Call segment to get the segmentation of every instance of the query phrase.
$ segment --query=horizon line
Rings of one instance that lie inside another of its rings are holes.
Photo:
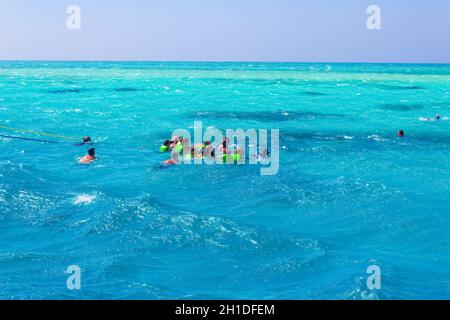
[[[153,63],[273,63],[286,64],[290,63],[307,64],[386,64],[419,65],[450,65],[450,61],[446,62],[404,62],[396,61],[398,62],[386,61],[373,62],[363,61],[301,61],[297,60],[287,61],[259,60],[254,61],[248,60],[145,60],[135,59],[124,60],[118,59],[104,59],[106,60],[88,59],[73,60],[71,59],[49,59],[51,60],[43,59],[0,59],[0,62],[112,62],[123,63],[130,62]]]

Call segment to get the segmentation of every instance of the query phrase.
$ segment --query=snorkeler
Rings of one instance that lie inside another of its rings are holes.
[[[404,138],[405,137],[405,133],[404,130],[399,130],[397,134],[399,138]]]
[[[95,148],[90,148],[88,151],[88,155],[87,155],[83,157],[79,160],[79,163],[84,164],[89,164],[94,161],[96,160],[95,153]]]
[[[441,120],[441,118],[440,114],[437,114],[435,118],[436,121]]]

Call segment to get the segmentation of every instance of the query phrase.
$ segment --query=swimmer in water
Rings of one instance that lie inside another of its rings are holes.
[[[183,148],[184,149],[189,150],[190,148],[190,143],[189,138],[181,138],[182,140],[180,142]]]
[[[210,141],[206,141],[204,144],[205,146],[202,151],[202,156],[207,158],[210,159],[214,159],[215,157],[215,149],[213,145],[212,145]]]
[[[228,138],[224,138],[221,145],[220,145],[218,149],[223,153],[221,154],[227,154],[227,148],[228,140],[229,140]]]
[[[92,141],[90,137],[89,136],[85,136],[82,138],[82,142],[75,144],[76,146],[80,146],[88,144],[91,144]]]
[[[269,155],[268,149],[267,148],[263,148],[260,153],[260,155],[259,155],[261,159],[267,159]]]
[[[173,142],[171,146],[172,149],[176,152],[182,155],[183,153],[183,149],[187,146],[188,142],[188,139],[184,139],[181,135],[180,137],[174,136],[173,138]]]
[[[399,138],[404,138],[405,136],[404,130],[399,130],[397,135],[398,135]]]
[[[190,153],[184,156],[188,159],[194,159],[198,158],[198,154],[196,152],[195,148],[193,147],[190,148]]]
[[[270,162],[269,155],[270,157],[270,154],[267,148],[263,148],[260,152],[257,157],[258,161],[263,164],[266,164]]]
[[[95,153],[95,148],[90,148],[88,151],[88,155],[85,156],[80,159],[79,162],[81,164],[89,164],[96,160]]]
[[[171,149],[175,148],[178,143],[180,142],[180,138],[177,136],[173,136],[172,139],[170,146]],[[182,140],[182,137],[181,138]]]
[[[168,140],[165,140],[163,144],[162,144],[160,148],[160,152],[167,152],[171,151],[171,144],[172,142]]]
[[[441,120],[441,118],[440,114],[438,114],[433,118],[419,118],[420,121],[437,121]]]
[[[196,158],[201,158],[202,156],[203,150],[205,149],[206,145],[203,143],[199,143],[201,144],[197,144],[192,147],[195,148]]]
[[[169,159],[163,162],[163,164],[168,165],[174,165],[179,163],[179,153],[177,152],[172,152],[171,157],[171,159]]]

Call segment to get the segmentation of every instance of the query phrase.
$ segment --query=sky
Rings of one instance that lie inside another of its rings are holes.
[[[309,0],[121,0],[0,0],[0,60],[118,60],[159,61],[266,61],[333,62],[385,62],[450,63],[450,0]],[[66,23],[69,16],[66,12],[68,5],[78,5],[81,10],[81,30],[68,30]],[[369,16],[366,11],[369,5],[378,5],[381,9],[381,30],[368,30],[366,23]]]

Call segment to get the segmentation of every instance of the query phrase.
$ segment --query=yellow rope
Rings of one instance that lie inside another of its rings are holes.
[[[20,129],[11,127],[4,126],[0,125],[0,128],[14,131],[19,132],[35,134],[37,135],[51,137],[65,139],[79,141],[80,139],[81,138],[70,137],[61,135],[53,134],[46,133],[29,130]]]

